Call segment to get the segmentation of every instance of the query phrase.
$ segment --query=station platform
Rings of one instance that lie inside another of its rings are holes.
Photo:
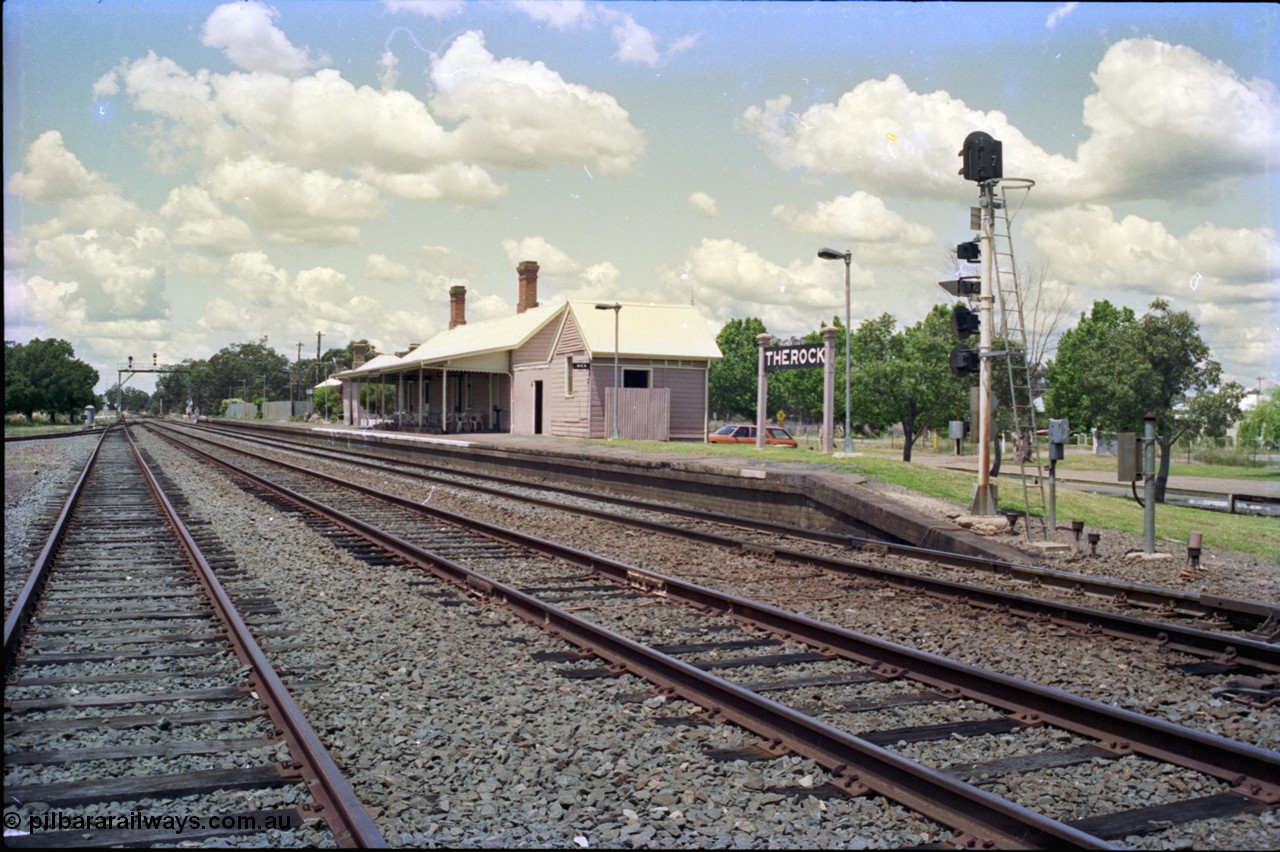
[[[605,441],[503,433],[422,434],[321,423],[264,423],[260,421],[235,421],[235,425],[251,429],[301,429],[335,440],[410,448],[438,459],[446,457],[460,473],[502,471],[536,482],[541,481],[659,501],[673,501],[724,514],[846,532],[858,536],[892,540],[924,548],[1017,562],[1025,561],[1027,555],[1001,540],[1013,541],[1009,536],[960,526],[940,500],[922,509],[918,500],[909,503],[868,487],[868,478],[848,469],[832,468],[818,453],[797,447],[794,459],[713,452],[708,445],[688,444],[679,451],[645,451]]]

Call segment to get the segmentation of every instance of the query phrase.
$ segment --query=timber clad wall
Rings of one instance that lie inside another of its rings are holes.
[[[684,368],[654,367],[652,381],[654,387],[665,387],[671,389],[669,434],[671,439],[703,440],[705,436],[706,388],[706,362],[695,362],[697,369]]]
[[[547,326],[536,333],[526,344],[512,351],[511,362],[513,369],[517,369],[522,366],[537,364],[545,364],[552,347],[558,334],[561,323],[551,321]]]

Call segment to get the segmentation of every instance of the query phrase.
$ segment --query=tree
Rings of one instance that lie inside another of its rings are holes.
[[[1080,323],[1062,334],[1059,340],[1054,360],[1047,365],[1048,392],[1046,396],[1046,410],[1053,417],[1067,419],[1079,428],[1100,427],[1110,390],[1097,381],[1094,370],[1103,347],[1123,329],[1127,329],[1136,323],[1136,316],[1130,308],[1117,309],[1105,300],[1095,301],[1088,316],[1081,314]]]
[[[340,414],[343,409],[341,394],[334,386],[316,388],[313,399],[313,411],[327,419],[336,413]]]
[[[756,336],[767,332],[763,323],[759,318],[731,319],[717,335],[716,341],[723,359],[712,363],[708,377],[708,403],[711,411],[727,419],[753,417],[756,409],[758,354]]]
[[[960,413],[967,407],[969,381],[955,377],[950,370],[949,354],[953,344],[949,307],[936,304],[927,316],[912,327],[895,332],[896,320],[889,314],[865,322],[857,331],[851,344],[851,356],[857,354],[852,390],[854,411],[859,414],[859,420],[876,424],[901,423],[904,431],[903,461],[910,462],[913,444],[935,420]]]
[[[1095,303],[1087,328],[1083,318],[1077,334],[1065,333],[1049,376],[1053,387],[1049,408],[1058,415],[1081,416],[1081,422],[1112,430],[1143,431],[1143,417],[1149,413],[1156,416],[1156,441],[1161,453],[1156,480],[1156,501],[1164,503],[1172,446],[1181,435],[1220,430],[1237,418],[1244,389],[1234,382],[1221,384],[1221,366],[1210,357],[1210,350],[1199,334],[1198,324],[1185,312],[1172,311],[1167,300],[1156,299],[1142,318],[1134,318],[1131,311],[1118,311],[1106,302]]]
[[[93,389],[99,378],[99,373],[88,364],[76,358],[71,343],[61,339],[35,339],[26,345],[5,341],[5,410],[22,412],[30,420],[36,411],[42,411],[51,416],[63,414],[75,422],[84,406],[96,404],[99,400]]]
[[[150,408],[151,396],[140,389],[126,386],[123,390],[123,407],[125,411],[139,413],[146,411]],[[119,384],[114,384],[106,391],[105,399],[113,408],[121,401],[121,389]]]
[[[1243,416],[1240,422],[1237,434],[1237,442],[1240,447],[1254,447],[1270,450],[1280,449],[1280,386],[1272,388],[1267,399],[1260,399],[1257,405]]]

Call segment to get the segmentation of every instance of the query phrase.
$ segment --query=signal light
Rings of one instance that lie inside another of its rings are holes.
[[[980,260],[980,245],[976,240],[957,244],[956,249],[958,259],[966,262],[975,263]]]
[[[980,278],[976,276],[962,276],[955,279],[938,282],[938,285],[951,295],[957,297],[963,297],[976,296],[980,294],[981,286]]]
[[[128,356],[128,367],[131,371],[133,368],[133,356]]]
[[[983,131],[974,131],[967,136],[959,153],[963,161],[962,168],[959,173],[967,180],[982,182],[1002,178],[1002,143]]]
[[[978,315],[963,305],[958,304],[953,307],[951,318],[952,331],[962,340],[967,339],[980,329],[980,319]]]
[[[949,360],[952,373],[958,377],[964,377],[979,371],[979,356],[977,351],[957,344],[951,351]]]
[[[158,353],[153,353],[153,367],[158,367]]]

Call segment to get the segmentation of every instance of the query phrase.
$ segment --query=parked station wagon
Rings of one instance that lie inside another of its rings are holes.
[[[729,424],[718,429],[707,438],[708,443],[755,444],[757,436],[757,427],[753,425],[745,425]],[[766,444],[774,446],[798,447],[797,443],[793,436],[784,428],[773,426],[766,426]]]

